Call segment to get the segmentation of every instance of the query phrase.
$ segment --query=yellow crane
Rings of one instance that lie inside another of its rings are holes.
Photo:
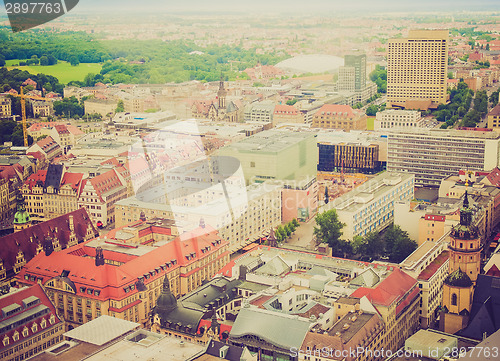
[[[47,101],[47,99],[43,97],[29,95],[25,95],[23,92],[23,88],[21,85],[20,90],[20,94],[12,96],[20,97],[21,102],[22,122],[23,130],[24,146],[28,148],[28,144],[27,125],[26,118],[25,99],[27,98],[37,100]]]

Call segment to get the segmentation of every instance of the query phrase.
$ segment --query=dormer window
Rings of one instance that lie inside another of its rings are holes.
[[[7,336],[5,336],[2,341],[4,346],[10,345],[9,344],[9,337]]]
[[[51,314],[49,318],[49,322],[52,326],[55,322],[55,318],[54,314]]]
[[[14,342],[17,342],[19,339],[19,332],[16,331],[13,335],[12,337]],[[24,331],[23,332],[24,334]]]
[[[31,329],[33,333],[37,332],[38,328],[38,325],[35,323],[34,322],[31,328]]]
[[[29,333],[29,332],[28,328],[25,326],[22,332],[23,337],[27,337]]]

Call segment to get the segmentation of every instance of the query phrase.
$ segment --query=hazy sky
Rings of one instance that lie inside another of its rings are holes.
[[[196,12],[239,12],[264,13],[268,11],[279,11],[288,12],[292,11],[309,12],[325,11],[329,12],[372,11],[388,12],[401,11],[416,11],[421,12],[444,11],[481,10],[500,11],[500,0],[211,0],[174,0],[145,0],[141,1],[133,0],[81,0],[74,10],[95,12],[106,11],[151,11],[156,12],[160,11],[173,12],[185,11]]]

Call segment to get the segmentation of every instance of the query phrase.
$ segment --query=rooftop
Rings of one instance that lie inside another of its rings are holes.
[[[237,151],[242,153],[247,152],[259,153],[263,154],[278,153],[304,140],[314,137],[314,134],[307,132],[291,132],[275,130],[270,130],[258,133],[230,145],[224,148]]]
[[[100,346],[111,341],[124,334],[141,326],[139,323],[132,322],[113,317],[107,315],[103,315],[95,319],[84,324],[63,334],[68,338]]]

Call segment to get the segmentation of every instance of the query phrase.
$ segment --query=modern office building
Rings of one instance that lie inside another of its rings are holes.
[[[384,111],[376,113],[376,118],[374,122],[374,130],[383,130],[391,128],[412,128],[421,127],[423,124],[423,120],[421,116],[421,112],[412,110],[401,110],[389,109]]]
[[[260,183],[268,179],[285,180],[300,180],[315,177],[318,158],[315,133],[307,132],[294,132],[286,131],[271,130],[258,133],[223,148],[218,151],[218,155],[235,157],[240,161],[246,183],[256,182]]]
[[[388,133],[387,170],[393,172],[407,172],[415,175],[415,185],[420,186],[439,186],[441,180],[450,175],[458,174],[460,170],[467,169],[473,171],[490,171],[498,165],[500,148],[500,136],[497,132],[487,131],[458,130],[424,129],[414,130],[409,131],[401,130],[393,130]]]
[[[338,91],[358,91],[364,89],[366,86],[366,54],[350,54],[344,56],[344,66],[339,68]]]
[[[370,232],[380,231],[392,222],[394,218],[394,205],[395,201],[408,201],[414,198],[414,175],[405,173],[384,172],[364,183],[358,187],[332,201],[323,207],[320,211],[326,211],[332,209],[336,210],[339,220],[345,224],[342,239],[351,240],[356,236],[363,236]]]
[[[447,99],[447,75],[448,53],[448,42],[449,34],[448,30],[410,30],[408,38],[396,39],[390,39],[388,43],[387,68],[387,106],[394,108],[416,108],[411,106],[411,101],[429,100],[435,104],[444,104]]]
[[[348,131],[331,130],[318,132],[317,143],[319,152],[318,171],[325,172],[341,172],[343,167],[344,173],[358,173],[373,174],[385,169],[387,157],[387,137],[384,133],[359,131]]]
[[[382,169],[379,159],[379,148],[378,144],[338,144],[318,143],[319,153],[318,171],[329,172],[337,172],[341,171],[348,172],[364,173],[371,174],[376,173]]]

